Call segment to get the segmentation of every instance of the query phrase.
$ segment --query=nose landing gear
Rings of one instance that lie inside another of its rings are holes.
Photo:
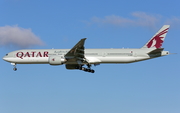
[[[15,67],[12,69],[15,71],[18,69]]]
[[[14,66],[13,70],[16,71],[17,70],[16,65],[16,63],[12,63],[10,64]]]

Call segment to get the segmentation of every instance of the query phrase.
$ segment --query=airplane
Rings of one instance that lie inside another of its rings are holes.
[[[17,64],[40,64],[61,65],[65,65],[66,69],[72,70],[76,69],[85,71],[86,72],[94,73],[96,71],[92,69],[91,70],[92,65],[96,66],[97,65],[105,63],[109,64],[110,63],[118,64],[123,63],[131,63],[146,60],[155,58],[168,55],[170,54],[169,51],[164,51],[164,47],[163,49],[162,46],[170,25],[165,25],[141,48],[135,49],[105,49],[85,49],[84,45],[85,43],[86,38],[81,39],[72,49],[27,49],[14,51],[7,54],[2,59],[8,62],[9,62],[14,66],[13,70],[15,71],[17,70],[16,65]]]

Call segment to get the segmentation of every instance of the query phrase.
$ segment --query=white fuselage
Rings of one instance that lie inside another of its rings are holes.
[[[17,64],[41,64],[60,65],[65,64],[67,70],[68,69],[77,69],[82,70],[88,72],[94,73],[95,71],[91,68],[91,64],[98,65],[96,64],[105,63],[129,63],[141,61],[158,57],[169,55],[169,51],[163,51],[162,45],[164,41],[166,35],[170,26],[169,25],[165,25],[145,44],[142,48],[136,49],[85,49],[85,46],[84,46],[86,38],[81,39],[73,48],[69,49],[38,49],[30,50],[32,49],[20,50],[14,51],[7,54],[2,58],[6,61],[11,63],[14,67],[15,72],[17,70],[16,65]],[[86,64],[87,68],[83,67]]]
[[[145,60],[149,59],[166,55],[170,54],[169,53],[168,51],[162,51],[161,54],[157,55],[151,56],[147,54],[147,49],[85,49],[85,57],[87,61],[91,64],[110,63],[130,63]],[[9,62],[19,64],[49,64],[49,57],[52,56],[57,56],[63,58],[61,59],[65,59],[64,56],[70,49],[38,49],[30,50],[32,49],[27,49],[25,50],[20,50],[11,52],[4,56],[3,59]],[[75,61],[68,61],[70,62],[65,62],[65,64],[71,64],[78,63]]]

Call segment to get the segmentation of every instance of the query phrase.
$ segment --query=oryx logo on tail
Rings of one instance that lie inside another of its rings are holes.
[[[153,47],[157,48],[161,48],[162,44],[164,41],[164,40],[169,28],[169,25],[164,25],[152,38],[147,42],[149,43],[144,44],[146,45],[142,47],[145,48],[153,48]]]

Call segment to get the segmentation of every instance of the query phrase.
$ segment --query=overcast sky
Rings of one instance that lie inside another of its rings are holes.
[[[180,23],[180,18],[179,7],[180,1],[176,0],[167,1],[155,0],[144,1],[140,0],[68,0],[64,1],[50,0],[0,0],[0,58],[0,113],[179,113],[180,111],[180,71],[179,73],[180,63],[179,56],[180,50],[179,39]],[[17,65],[18,70],[15,73],[11,64],[2,60],[2,57],[9,52],[20,49],[32,49],[71,48],[82,38],[86,37],[85,48],[140,48],[165,24],[171,25],[163,46],[169,53],[179,53],[163,57],[145,61],[129,64],[103,64],[92,68],[96,71],[94,74],[76,70],[66,70],[64,65],[58,66],[27,64],[21,64]]]

